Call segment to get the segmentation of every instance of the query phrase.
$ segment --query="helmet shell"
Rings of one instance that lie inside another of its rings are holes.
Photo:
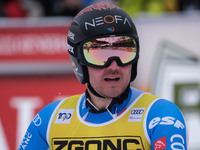
[[[82,47],[80,47],[80,43],[84,40],[95,37],[100,36],[108,36],[113,35],[111,36],[121,35],[134,36],[136,39],[138,47],[138,53],[139,51],[139,43],[136,28],[130,16],[123,10],[117,6],[116,6],[112,4],[101,3],[99,4],[95,4],[87,7],[80,11],[77,15],[73,20],[70,27],[68,34],[68,50],[74,71],[77,77],[82,84],[86,83],[87,82],[89,77],[88,76],[87,67],[80,63],[78,59],[78,51],[82,51]],[[132,82],[135,78],[137,73],[137,68],[138,67],[133,65],[132,70],[132,76],[131,80]],[[137,60],[135,64],[136,65],[137,65]]]

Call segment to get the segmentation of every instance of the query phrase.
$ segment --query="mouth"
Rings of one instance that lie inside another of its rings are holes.
[[[119,81],[120,79],[120,77],[107,77],[103,79],[106,81]]]

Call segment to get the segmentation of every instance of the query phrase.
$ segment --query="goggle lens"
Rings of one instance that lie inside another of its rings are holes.
[[[133,37],[123,36],[119,36],[115,37],[108,37],[98,38],[94,40],[91,40],[87,42],[83,45],[83,53],[85,58],[88,63],[99,66],[104,66],[110,57],[119,57],[120,59],[123,64],[126,64],[132,61],[136,56],[137,51],[137,47],[135,39]]]

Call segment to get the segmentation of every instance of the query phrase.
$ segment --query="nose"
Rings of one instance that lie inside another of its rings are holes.
[[[107,68],[107,69],[111,69],[114,70],[119,69],[119,67],[116,61],[117,60],[113,60]]]

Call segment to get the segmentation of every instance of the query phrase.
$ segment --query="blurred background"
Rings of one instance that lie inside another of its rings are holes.
[[[67,49],[67,35],[69,27],[73,17],[84,7],[99,1],[97,0],[0,0],[0,94],[1,98],[0,103],[0,147],[4,150],[13,150],[17,148],[30,122],[34,117],[44,106],[53,101],[76,94],[85,92],[85,85],[81,85],[76,78],[72,70]],[[189,150],[200,150],[199,140],[200,131],[198,127],[200,123],[200,23],[200,0],[194,0],[107,0],[106,2],[117,4],[126,11],[133,19],[137,27],[140,40],[140,57],[138,71],[138,75],[132,86],[170,100],[177,104],[184,114],[188,129]]]

